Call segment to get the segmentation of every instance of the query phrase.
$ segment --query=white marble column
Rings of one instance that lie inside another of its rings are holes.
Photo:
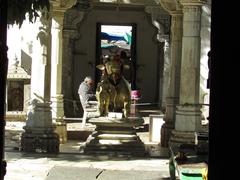
[[[183,28],[182,51],[181,73],[180,86],[180,91],[179,104],[177,107],[176,112],[175,129],[171,138],[171,142],[176,143],[195,143],[195,132],[201,131],[201,107],[199,104],[199,97],[200,75],[200,40],[201,18],[201,7],[202,3],[198,0],[179,0],[183,6]]]
[[[171,40],[170,44],[171,52],[170,67],[171,65],[170,74],[170,83],[168,91],[168,94],[166,98],[166,112],[164,118],[165,123],[163,124],[161,132],[161,146],[166,147],[168,147],[168,143],[171,135],[171,131],[174,129],[176,104],[178,104],[179,100],[180,75],[181,63],[181,59],[182,37],[182,12],[180,11],[172,11],[171,14],[172,18],[171,25]]]
[[[52,64],[51,69],[51,99],[52,105],[51,103],[52,111],[52,117],[57,129],[56,130],[59,135],[60,139],[60,143],[66,143],[67,139],[67,133],[66,124],[63,119],[64,117],[64,107],[62,89],[62,50],[63,26],[63,22],[64,14],[60,15],[57,15],[57,16],[53,14],[52,23],[51,36],[52,40],[51,47],[51,60]]]
[[[22,135],[21,142],[21,149],[26,152],[38,152],[55,153],[59,152],[59,139],[58,134],[55,133],[55,127],[52,123],[52,115],[50,103],[50,92],[51,70],[51,47],[50,28],[51,24],[47,14],[43,14],[39,20],[35,23],[37,31],[32,30],[34,34],[36,31],[36,40],[33,45],[33,51],[31,83],[31,101],[30,105],[28,109],[25,131]]]
[[[62,38],[63,18],[64,17],[53,17],[52,22],[51,37],[52,35],[51,58],[52,63],[51,70],[51,90],[52,112],[53,117],[57,122],[59,118],[60,119],[64,118],[63,104],[62,85]]]

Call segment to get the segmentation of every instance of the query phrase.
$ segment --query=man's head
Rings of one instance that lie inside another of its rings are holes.
[[[92,87],[94,82],[94,81],[91,76],[86,76],[84,80],[85,84],[86,82],[88,86]]]

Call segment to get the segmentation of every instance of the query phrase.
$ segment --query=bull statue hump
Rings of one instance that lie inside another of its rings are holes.
[[[127,80],[123,77],[123,71],[124,65],[120,58],[118,56],[114,56],[110,58],[103,64],[98,65],[97,68],[101,70],[102,72],[102,76],[100,80],[97,85],[96,94],[97,100],[99,104],[99,111],[101,116],[105,116],[110,112],[119,112],[123,113],[124,117],[128,117],[130,113],[131,98],[130,89],[130,85]]]

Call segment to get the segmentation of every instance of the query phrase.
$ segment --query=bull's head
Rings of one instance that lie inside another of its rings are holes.
[[[119,56],[113,56],[109,58],[108,58],[104,64],[97,65],[97,68],[103,71],[106,75],[111,83],[115,86],[116,85],[119,83],[122,77],[123,73],[123,69],[129,69],[129,67],[128,65],[124,65],[122,60],[121,60]]]

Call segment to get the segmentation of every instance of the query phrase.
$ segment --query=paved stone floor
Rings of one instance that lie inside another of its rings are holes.
[[[7,180],[62,180],[60,179],[69,180],[92,180],[96,179],[107,180],[113,179],[120,180],[152,180],[169,179],[168,164],[168,159],[160,158],[146,158],[122,157],[100,156],[87,156],[78,154],[70,153],[59,153],[58,155],[34,154],[26,154],[18,152],[5,152],[7,163],[7,173],[4,179]]]
[[[54,155],[37,153],[31,154],[27,154],[19,151],[19,146],[21,135],[25,122],[7,122],[5,133],[5,159],[7,162],[7,173],[4,179],[7,180],[79,180],[92,180],[96,179],[103,180],[165,180],[169,179],[168,158],[168,153],[166,149],[160,148],[159,143],[149,142],[149,132],[139,132],[138,135],[145,144],[146,149],[150,154],[146,157],[116,156],[105,155],[97,156],[85,155],[79,152],[79,147],[83,142],[76,140],[68,140],[68,142],[60,145],[60,153]],[[80,125],[79,123],[69,124],[69,130],[79,130]],[[148,118],[144,117],[145,122],[148,123]]]

